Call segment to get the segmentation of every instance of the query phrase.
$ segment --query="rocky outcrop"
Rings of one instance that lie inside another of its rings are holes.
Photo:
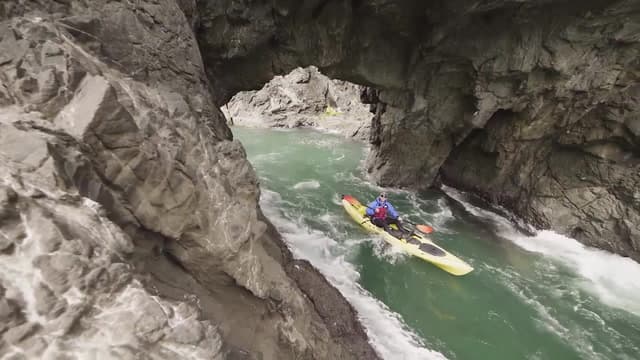
[[[371,115],[366,107],[360,100],[361,87],[344,81],[329,79],[312,66],[307,68],[298,68],[284,76],[276,76],[260,90],[241,92],[237,94],[220,109],[232,124],[250,127],[282,127],[286,128],[309,127],[337,132],[349,137],[353,137],[362,140],[368,139]]]
[[[640,260],[640,170],[637,78],[640,34],[639,4],[635,1],[520,0],[480,1],[362,1],[198,2],[201,25],[198,38],[218,104],[222,104],[237,91],[258,87],[274,76],[298,66],[315,65],[326,75],[377,88],[368,169],[381,184],[421,189],[432,185],[437,178],[448,184],[473,191],[509,208],[539,228],[551,228],[590,244]]]
[[[204,317],[195,304],[168,300],[149,292],[134,276],[134,270],[126,260],[134,250],[134,243],[119,227],[107,220],[104,208],[89,199],[59,190],[53,178],[54,160],[45,147],[56,137],[39,132],[24,131],[3,123],[0,127],[3,135],[10,134],[21,140],[10,147],[3,141],[0,187],[0,233],[11,241],[0,254],[0,353],[9,358],[102,358],[137,359],[142,348],[150,358],[194,358],[223,359],[226,353],[218,327]],[[32,163],[24,162],[21,156],[30,152]]]
[[[103,358],[138,358],[143,353],[150,358],[345,359],[377,358],[351,306],[310,264],[294,258],[258,208],[258,182],[241,145],[233,140],[224,118],[213,102],[192,27],[199,21],[193,1],[162,0],[129,2],[76,1],[0,3],[0,202],[0,336],[0,357],[13,353],[12,358],[62,358],[69,354]]]

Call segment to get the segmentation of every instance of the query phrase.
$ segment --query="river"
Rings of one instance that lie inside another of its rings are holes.
[[[429,224],[437,230],[431,236],[435,242],[472,265],[476,269],[464,277],[455,277],[424,261],[408,256],[386,244],[381,238],[367,234],[346,213],[340,204],[340,194],[351,194],[363,202],[372,201],[381,189],[367,179],[362,165],[367,151],[365,145],[338,136],[310,130],[252,129],[233,127],[234,136],[242,142],[261,182],[261,205],[265,213],[283,235],[295,256],[310,260],[355,307],[377,351],[386,359],[615,359],[638,359],[640,352],[640,264],[616,255],[585,247],[576,241],[548,231],[542,231],[533,236],[523,235],[508,221],[495,212],[482,208],[466,194],[449,188],[419,194],[387,188],[391,201],[399,212],[414,222]]]

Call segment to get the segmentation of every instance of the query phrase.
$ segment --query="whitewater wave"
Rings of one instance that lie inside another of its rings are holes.
[[[293,188],[297,190],[308,189],[317,189],[320,187],[320,183],[316,180],[310,180],[308,181],[304,181],[296,183],[293,187]]]
[[[611,306],[628,311],[640,317],[640,284],[637,280],[640,276],[640,265],[632,260],[601,250],[587,247],[573,239],[545,230],[531,237],[515,233],[508,234],[508,237],[521,247],[527,250],[547,255],[560,260],[575,270],[585,279],[583,288],[595,294],[605,303]]]
[[[446,199],[441,198],[437,200],[438,211],[432,214],[433,224],[440,232],[451,233],[445,226],[447,223],[453,219],[453,215],[451,210],[446,203]]]
[[[431,200],[427,201],[419,198],[415,193],[411,193],[407,198],[411,205],[406,214],[412,218],[410,220],[421,223],[426,221],[428,225],[432,226],[440,233],[446,233],[450,234],[454,231],[449,230],[447,226],[450,221],[454,219],[453,214],[446,202],[445,198],[440,198],[435,201]]]
[[[261,196],[260,204],[264,212],[278,229],[292,250],[294,256],[308,260],[342,293],[358,312],[359,317],[365,328],[372,344],[381,356],[386,359],[446,359],[441,353],[426,348],[418,336],[405,326],[399,315],[393,312],[384,304],[376,299],[358,284],[359,274],[355,266],[347,261],[349,250],[345,245],[337,242],[323,233],[309,228],[299,219],[291,219],[281,212],[279,204],[281,200],[280,194],[263,188]]]
[[[565,283],[557,282],[561,279],[553,273],[549,274],[546,268],[536,272],[533,277],[523,277],[514,270],[499,268],[484,264],[484,268],[490,271],[493,277],[499,278],[504,285],[518,298],[536,312],[537,318],[533,319],[535,325],[539,328],[555,334],[560,340],[576,350],[585,359],[603,360],[612,358],[612,354],[618,354],[621,359],[630,359],[616,348],[625,348],[636,352],[640,351],[634,341],[621,334],[608,324],[606,318],[590,309],[590,300],[582,296],[581,292]],[[599,334],[593,329],[603,330],[609,337],[608,342],[598,338]],[[542,295],[541,286],[548,290],[552,298]],[[580,314],[580,321],[576,322],[571,314]],[[561,310],[557,307],[566,305],[567,309]],[[574,312],[568,311],[571,307]],[[599,344],[595,348],[594,344]]]
[[[374,248],[373,246],[374,253],[378,258],[383,259],[391,264],[395,264],[399,262],[404,261],[411,256],[399,246],[394,246],[386,242],[379,237],[373,240]]]
[[[640,264],[632,260],[599,249],[588,247],[574,239],[547,230],[539,231],[533,236],[523,234],[508,220],[490,211],[479,208],[466,201],[465,194],[452,188],[444,187],[443,190],[450,196],[462,204],[471,214],[488,220],[495,224],[499,236],[511,241],[520,247],[528,251],[542,254],[559,261],[573,270],[583,279],[580,287],[596,296],[603,302],[608,305],[640,316],[640,281]]]

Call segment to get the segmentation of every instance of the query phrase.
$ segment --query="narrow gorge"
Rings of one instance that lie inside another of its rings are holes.
[[[475,193],[540,229],[550,229],[596,247],[640,261],[640,87],[640,2],[629,0],[456,0],[452,1],[366,0],[219,0],[13,0],[0,3],[0,359],[42,358],[159,359],[376,359],[382,356],[354,308],[314,265],[295,256],[261,209],[259,180],[241,143],[235,139],[220,108],[240,91],[258,89],[274,77],[311,64],[330,77],[366,86],[362,96],[373,112],[366,169],[380,185],[420,191],[442,184]]]
[[[236,91],[256,88],[276,75],[302,65],[316,65],[326,75],[373,87],[368,100],[376,106],[368,168],[380,184],[423,190],[438,181],[478,193],[494,204],[503,205],[538,228],[555,230],[595,246],[640,260],[640,185],[638,91],[640,5],[635,1],[574,1],[570,0],[492,1],[459,1],[318,1],[265,3],[232,1],[225,8],[214,2],[199,2],[200,25],[198,38],[209,77],[213,83],[216,104],[224,104]]]

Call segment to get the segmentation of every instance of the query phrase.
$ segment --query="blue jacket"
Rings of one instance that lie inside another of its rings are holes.
[[[390,218],[397,219],[399,215],[398,214],[390,202],[386,201],[381,203],[377,197],[373,202],[369,203],[367,208],[366,210],[366,214],[371,217],[374,213],[374,209],[378,208],[379,207],[386,206],[387,208],[387,213]]]

